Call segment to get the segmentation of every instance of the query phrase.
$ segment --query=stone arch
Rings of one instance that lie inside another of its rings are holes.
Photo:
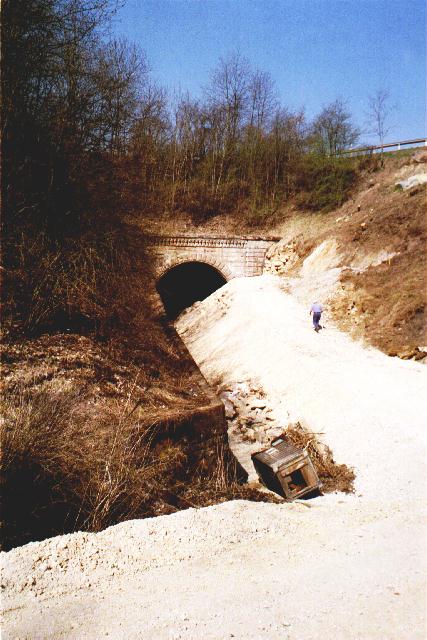
[[[216,260],[208,259],[200,255],[189,255],[166,261],[157,272],[156,283],[156,291],[163,304],[166,315],[171,320],[175,319],[183,310],[196,302],[204,299],[225,284],[229,279],[233,277],[229,269]]]
[[[178,266],[187,263],[200,263],[205,264],[215,269],[227,282],[235,277],[229,267],[223,263],[215,259],[198,254],[193,255],[188,255],[166,260],[156,269],[156,283],[169,271]]]

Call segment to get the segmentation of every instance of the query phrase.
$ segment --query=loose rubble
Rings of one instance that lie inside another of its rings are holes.
[[[413,188],[427,183],[427,173],[422,173],[413,175],[404,180],[395,183],[396,187],[400,188],[405,191]]]
[[[217,392],[225,407],[225,413],[228,424],[228,432],[230,447],[232,451],[249,475],[248,482],[256,481],[257,477],[251,461],[251,454],[267,446],[272,440],[283,432],[285,426],[277,421],[261,387],[243,381],[230,385],[223,385],[218,387]]]

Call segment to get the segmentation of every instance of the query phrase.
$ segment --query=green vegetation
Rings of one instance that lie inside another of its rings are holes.
[[[299,168],[299,181],[300,192],[297,199],[299,206],[304,209],[329,211],[342,205],[349,196],[357,180],[358,172],[358,162],[353,159],[333,158],[311,155],[304,158]]]

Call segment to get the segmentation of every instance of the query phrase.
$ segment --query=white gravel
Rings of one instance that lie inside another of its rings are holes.
[[[356,488],[366,497],[389,499],[411,497],[418,500],[425,495],[426,464],[422,452],[426,449],[427,370],[424,364],[392,358],[372,348],[363,347],[332,326],[326,312],[322,318],[325,329],[317,334],[312,328],[309,310],[280,288],[281,280],[275,276],[265,275],[259,277],[234,280],[180,318],[177,328],[208,381],[217,385],[234,385],[238,382],[257,384],[264,390],[276,421],[284,425],[299,420],[308,426],[311,431],[324,434],[323,439],[333,450],[336,460],[355,467],[357,471]]]
[[[311,328],[308,310],[284,293],[273,276],[232,281],[179,320],[178,328],[207,378],[214,384],[247,382],[261,387],[277,421],[302,420],[314,431],[324,432],[324,441],[333,449],[337,461],[354,466],[357,474],[357,494],[350,496],[334,494],[303,503],[276,505],[237,501],[199,510],[192,509],[169,516],[120,524],[98,534],[79,533],[30,544],[3,555],[3,638],[54,639],[142,638],[205,640],[273,638],[279,640],[341,639],[346,640],[424,640],[427,636],[425,616],[426,571],[425,502],[426,495],[425,416],[426,367],[422,365],[390,358],[376,351],[363,348],[329,325],[318,335]]]

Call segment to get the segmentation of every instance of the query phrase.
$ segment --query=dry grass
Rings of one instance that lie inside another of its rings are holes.
[[[6,547],[78,528],[97,530],[119,519],[133,517],[141,498],[141,486],[144,473],[150,474],[151,470],[143,454],[145,441],[148,437],[147,429],[135,430],[128,417],[128,404],[115,412],[90,419],[84,410],[87,399],[83,394],[75,392],[56,392],[18,387],[3,403],[2,445],[3,540]]]
[[[427,287],[427,263],[426,258],[427,228],[425,212],[425,188],[414,194],[391,191],[380,186],[376,192],[364,194],[364,211],[341,231],[338,237],[339,243],[348,250],[347,264],[351,262],[351,251],[356,257],[374,256],[383,250],[394,255],[391,259],[360,272],[345,270],[341,277],[343,295],[332,302],[331,308],[339,325],[356,337],[361,338],[388,354],[408,357],[423,358],[423,353],[418,350],[418,346],[425,346],[427,335],[426,295]]]
[[[129,518],[152,516],[192,506],[182,495],[193,485],[200,490],[197,504],[204,505],[203,491],[232,495],[239,473],[225,439],[225,427],[212,413],[214,404],[201,388],[199,372],[173,330],[154,321],[150,307],[150,269],[145,260],[141,233],[119,229],[101,237],[92,235],[70,241],[60,248],[50,245],[42,234],[33,241],[23,235],[15,243],[16,254],[7,262],[5,299],[4,382],[2,441],[3,544],[6,549],[33,540],[79,529],[95,531]]]
[[[361,274],[348,273],[343,276],[342,280],[345,287],[350,287],[348,295],[358,312],[358,322],[349,323],[349,329],[354,335],[364,337],[373,345],[390,355],[420,359],[426,356],[418,347],[425,346],[427,338],[427,323],[425,291],[427,282],[425,258],[421,251],[415,250],[412,256],[406,253],[393,259],[390,264],[386,263]]]
[[[161,515],[192,506],[204,506],[226,499],[250,496],[239,484],[243,477],[229,449],[224,426],[216,422],[211,407],[200,409],[156,408],[141,404],[138,393],[130,391],[126,398],[93,407],[93,402],[86,391],[56,391],[27,384],[16,386],[2,403],[3,421],[1,427],[3,450],[1,476],[3,502],[2,525],[3,547],[7,549],[30,541],[77,530],[97,531],[127,519]]]
[[[106,229],[61,241],[53,241],[43,232],[33,235],[24,232],[5,241],[4,256],[5,262],[3,298],[5,305],[5,327],[13,335],[37,335],[64,331],[93,334],[104,339],[114,331],[122,330],[125,325],[133,325],[150,314],[147,286],[150,278],[150,266],[144,255],[142,235],[134,230],[130,232],[125,225],[119,225],[114,228]]]

